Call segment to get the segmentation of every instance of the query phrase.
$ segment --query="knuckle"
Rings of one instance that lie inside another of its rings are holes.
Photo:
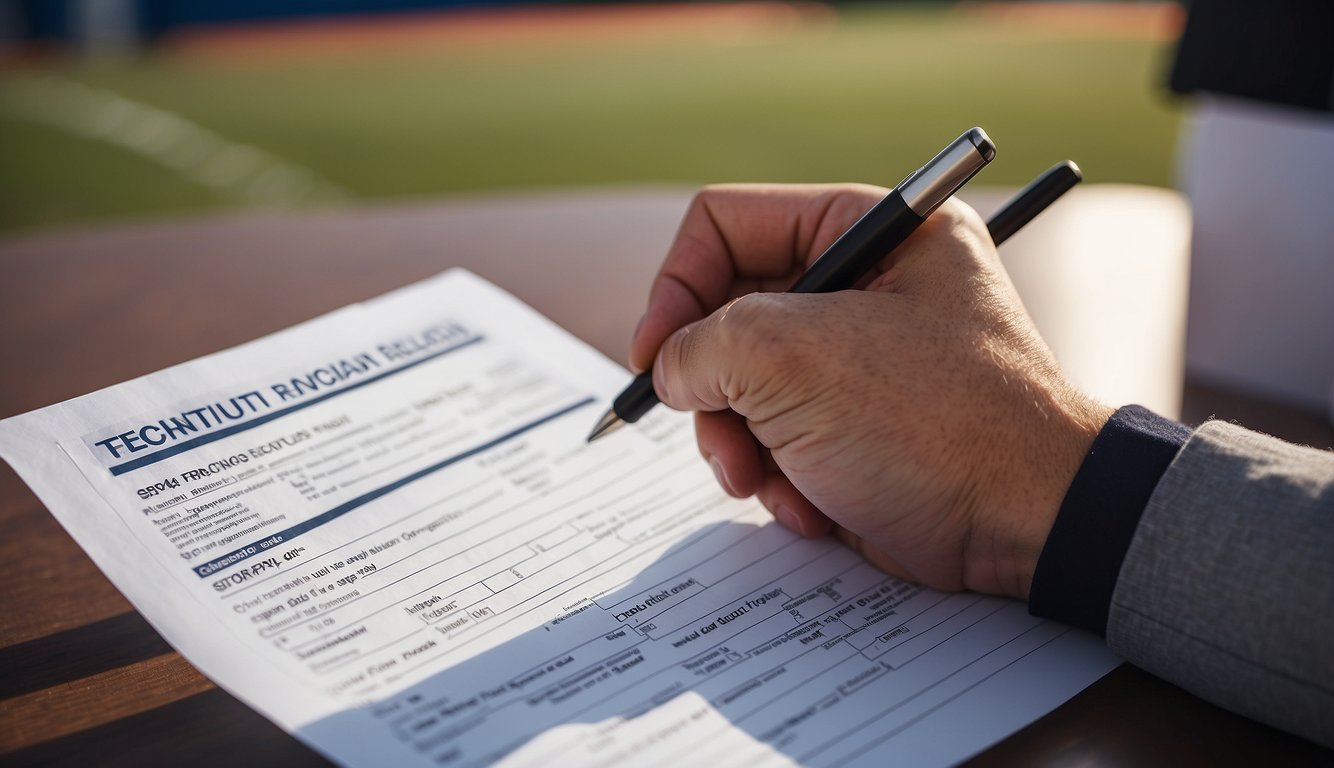
[[[694,202],[699,202],[719,196],[735,185],[723,184],[713,183],[715,184],[707,184],[699,188],[694,197]]]
[[[776,320],[775,316],[781,311],[781,306],[771,295],[759,293],[751,293],[732,300],[720,310],[717,327],[720,339],[728,348],[729,353],[751,349],[764,342],[767,335],[771,333]]]
[[[722,353],[734,359],[745,359],[750,367],[763,371],[789,365],[807,352],[802,341],[808,329],[795,305],[803,302],[790,295],[765,293],[752,293],[735,299],[720,311],[717,329]]]
[[[731,183],[716,183],[706,185],[697,190],[691,201],[689,210],[707,210],[710,205],[744,192],[750,185]]]
[[[692,214],[707,207],[709,201],[717,197],[719,190],[717,185],[707,185],[697,190],[692,197],[687,209],[688,212]]]
[[[989,238],[986,226],[980,215],[968,204],[951,196],[942,204],[931,218],[936,221],[936,226],[947,232],[952,232],[976,238]]]
[[[710,210],[725,193],[721,185],[710,185],[698,189],[691,198],[681,224],[681,229],[688,229],[691,224],[697,222],[706,222],[711,219]]]

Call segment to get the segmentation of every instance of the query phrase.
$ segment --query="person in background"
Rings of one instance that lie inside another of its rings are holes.
[[[1193,0],[1171,73],[1171,89],[1190,96],[1192,109],[1185,123],[1180,180],[1193,208],[1192,254],[1186,361],[1193,378],[1327,412],[1334,418],[1334,263],[1334,217],[1328,214],[1334,203],[1334,3],[1320,0]]]

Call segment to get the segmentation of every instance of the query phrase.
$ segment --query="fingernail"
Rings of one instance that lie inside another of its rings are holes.
[[[726,490],[729,495],[736,496],[735,490],[728,480],[722,465],[716,458],[710,457],[709,464],[713,471],[720,485]]]
[[[634,347],[645,323],[647,316],[646,312],[638,321],[634,329],[630,342],[630,347]],[[629,366],[632,372],[637,375],[643,372],[644,368],[638,365],[631,359]]]
[[[654,388],[660,399],[666,391],[664,375],[664,367],[655,361],[652,370],[652,377]]]
[[[778,521],[786,527],[803,536],[807,533],[801,524],[800,519],[794,512],[784,505],[780,504],[776,504],[773,510],[773,514]]]

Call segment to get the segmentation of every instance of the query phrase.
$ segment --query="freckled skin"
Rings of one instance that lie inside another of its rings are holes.
[[[974,590],[1026,598],[1035,564],[1066,489],[1099,429],[1113,412],[1068,385],[1022,307],[978,216],[963,204],[950,200],[854,290],[819,295],[773,293],[793,283],[809,263],[888,190],[858,185],[820,186],[737,185],[705,188],[693,202],[651,291],[648,310],[631,345],[631,365],[639,371],[652,362],[658,396],[670,407],[695,411],[699,446],[730,494],[758,497],[783,525],[809,536],[833,534],[887,572],[937,588]]]

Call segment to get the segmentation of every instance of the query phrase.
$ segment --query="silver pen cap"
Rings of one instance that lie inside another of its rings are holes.
[[[995,146],[985,132],[980,127],[974,127],[964,133],[898,186],[900,192],[907,205],[920,217],[925,218],[995,157]]]

